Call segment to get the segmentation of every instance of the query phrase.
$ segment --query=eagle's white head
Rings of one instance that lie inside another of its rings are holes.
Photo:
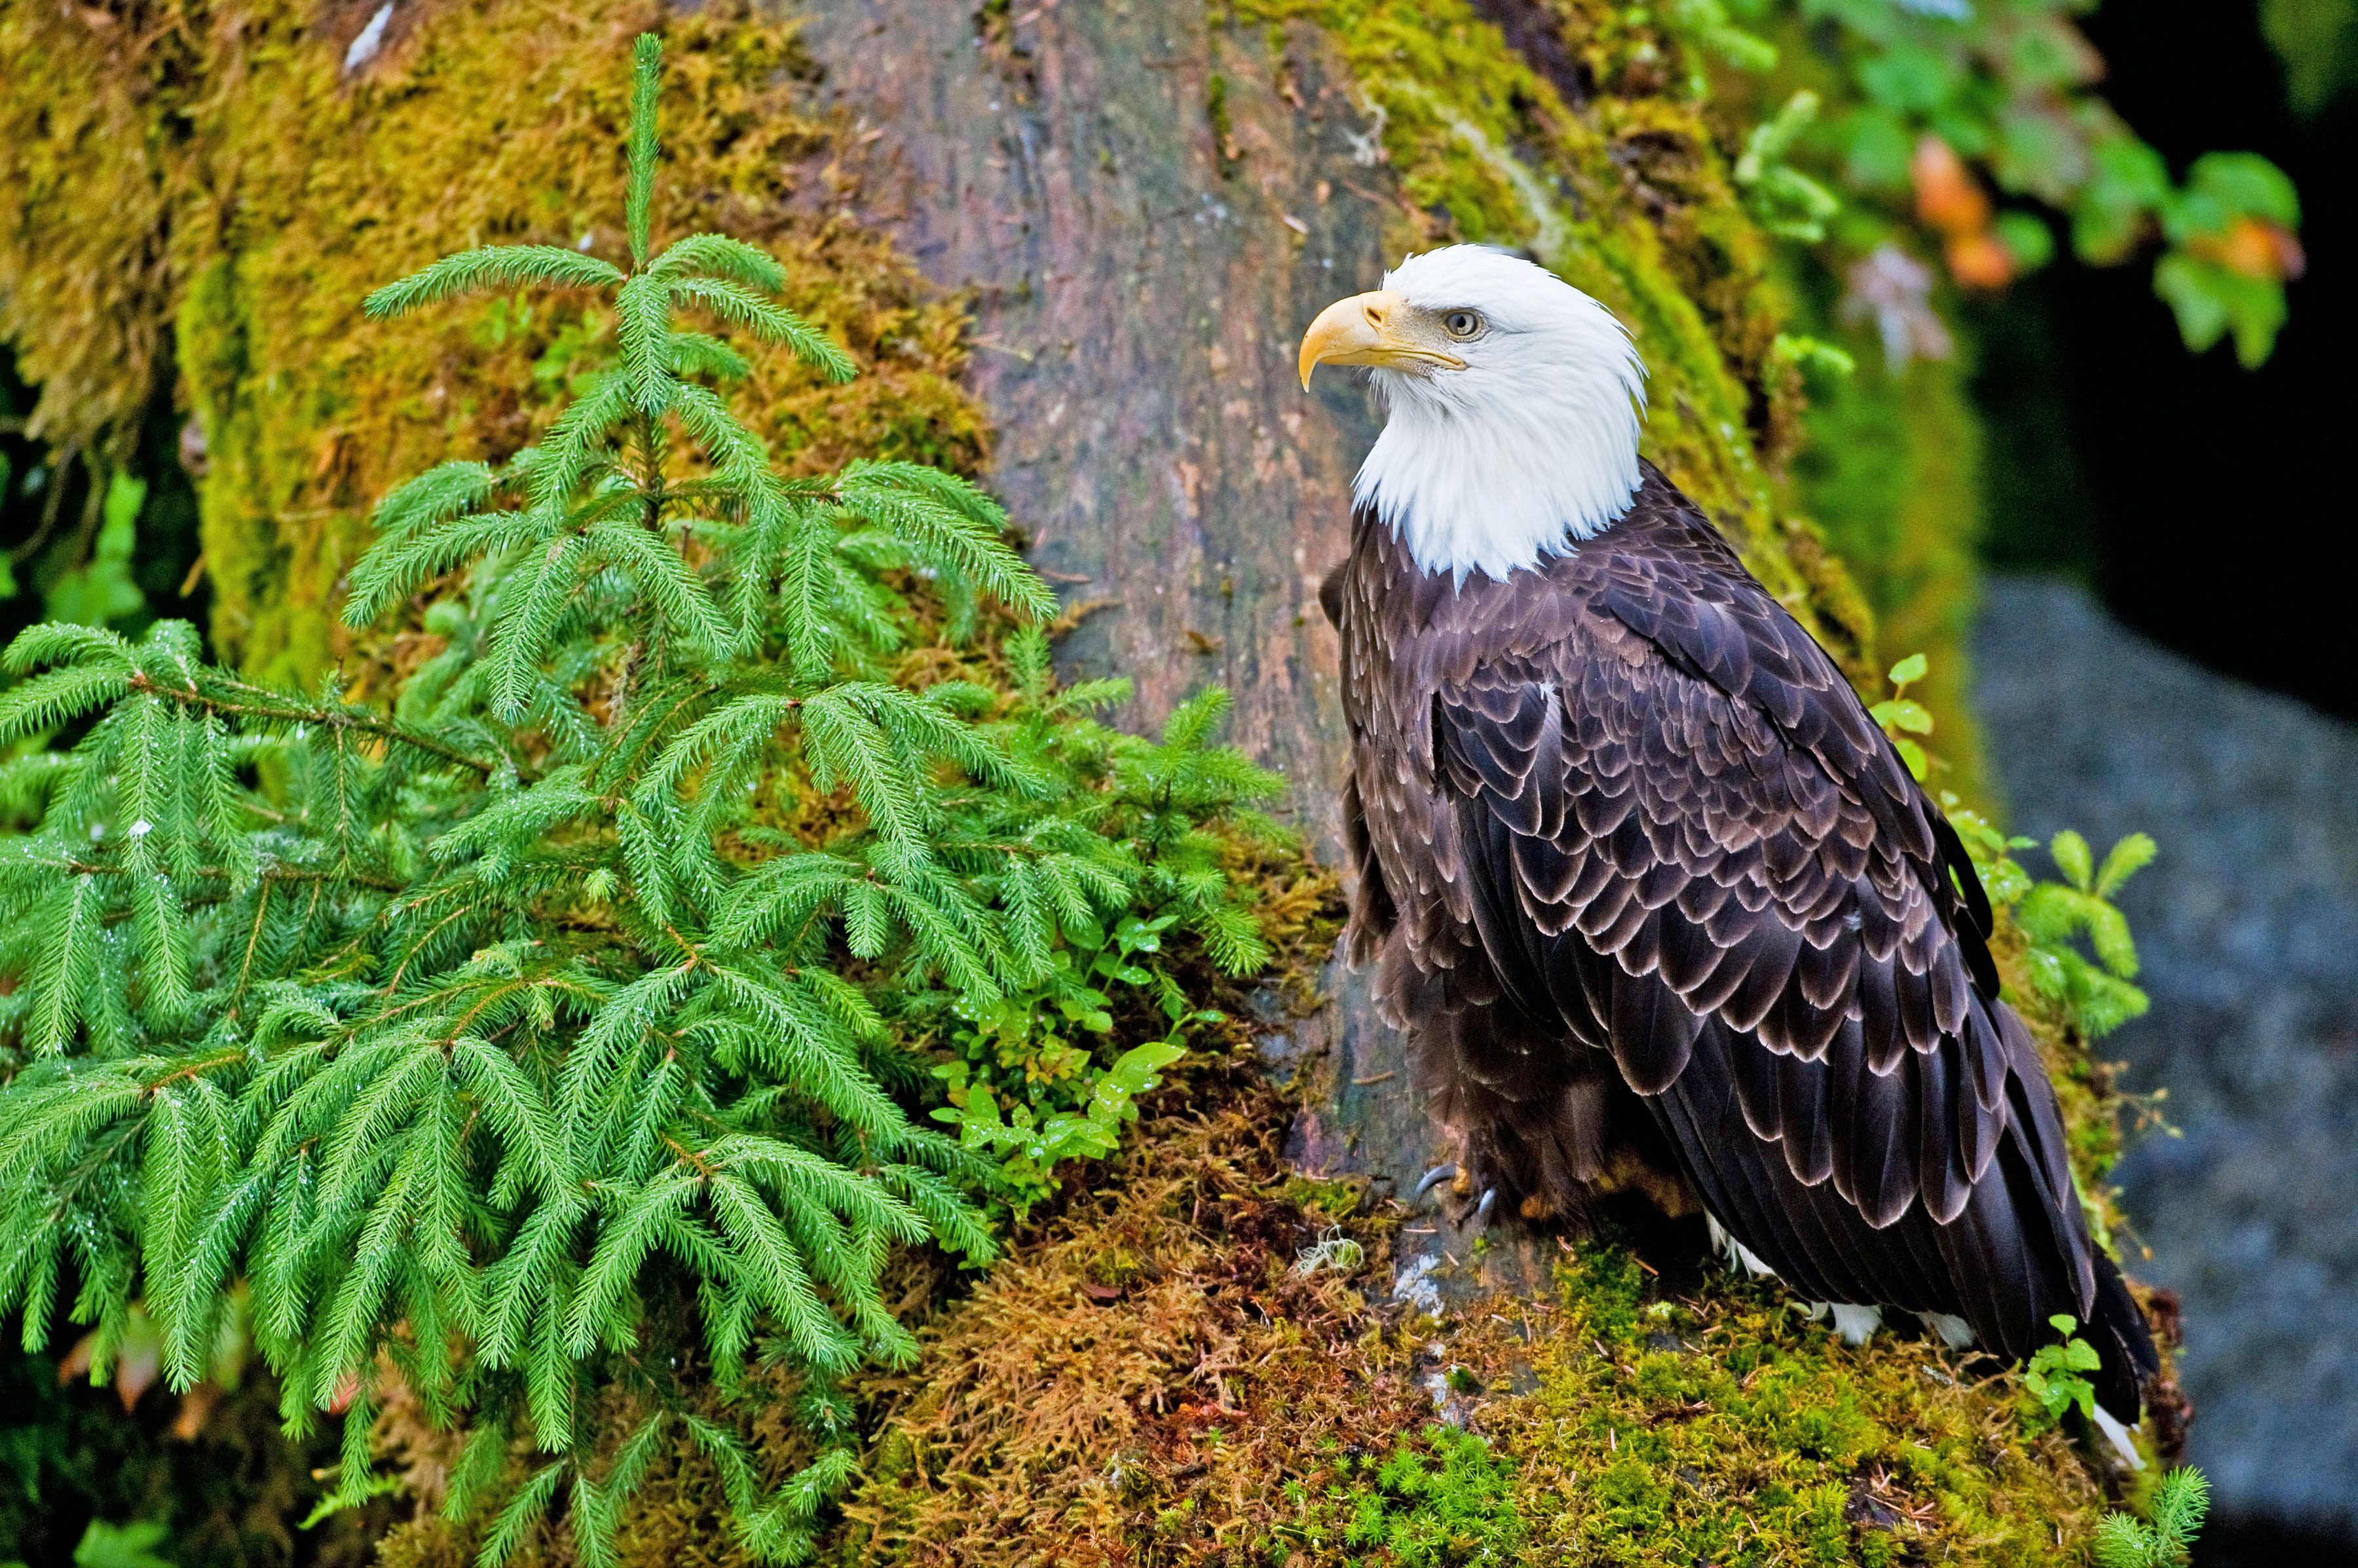
[[[1389,420],[1357,477],[1354,496],[1401,538],[1421,568],[1458,579],[1477,569],[1500,579],[1595,535],[1626,512],[1640,482],[1638,446],[1644,408],[1645,369],[1625,329],[1600,303],[1531,262],[1483,245],[1455,245],[1409,257],[1384,276],[1381,289],[1338,301],[1318,315],[1303,339],[1299,365],[1304,388],[1319,362],[1367,366],[1388,407]]]

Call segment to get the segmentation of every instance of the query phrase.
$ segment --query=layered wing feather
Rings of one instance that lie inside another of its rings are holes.
[[[1707,1207],[1744,1245],[1806,1296],[1958,1314],[1990,1345],[2018,1357],[2050,1338],[2053,1313],[2088,1320],[2122,1291],[2086,1236],[2052,1089],[2028,1033],[1998,1000],[1985,898],[1961,847],[1824,652],[1750,576],[1691,505],[1650,469],[1636,509],[1610,532],[1516,590],[1492,584],[1412,607],[1399,629],[1389,716],[1422,765],[1392,764],[1361,831],[1379,886],[1404,871],[1430,903],[1404,933],[1409,961],[1476,941],[1504,1003],[1605,1053],[1650,1109]],[[2140,1322],[2114,1325],[2106,1404],[2129,1410],[2152,1355]]]

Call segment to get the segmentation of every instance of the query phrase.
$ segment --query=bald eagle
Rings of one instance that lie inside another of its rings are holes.
[[[1629,336],[1602,305],[1528,260],[1464,244],[1421,254],[1315,318],[1299,353],[1304,388],[1318,363],[1368,366],[1389,417],[1356,481],[1351,552],[1321,592],[1339,633],[1352,763],[1343,803],[1355,884],[1346,942],[1354,962],[1376,964],[1380,1009],[1411,1040],[1416,1084],[1451,1137],[1485,1214],[1501,1191],[1532,1217],[1580,1210],[1603,1193],[1630,1186],[1699,1204],[1735,1260],[1824,1304],[1854,1338],[1901,1308],[1949,1338],[2027,1358],[2068,1314],[2101,1356],[2096,1391],[2107,1431],[2121,1446],[2158,1362],[2143,1317],[2112,1262],[2093,1244],[2074,1185],[2056,1097],[2026,1027],[2000,999],[1986,895],[1959,840],[1823,648],[1756,580],[1707,518],[1639,451],[1646,373]]]

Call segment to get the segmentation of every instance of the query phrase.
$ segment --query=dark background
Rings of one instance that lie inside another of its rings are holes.
[[[2102,270],[2062,260],[1977,311],[1982,359],[1975,388],[1989,427],[1987,555],[1993,566],[2065,569],[2086,577],[2113,612],[2139,631],[2221,671],[2296,696],[2339,716],[2358,716],[2358,662],[2350,654],[2358,546],[2351,492],[2353,355],[2358,355],[2358,218],[2351,159],[2358,151],[2358,93],[2349,87],[2316,115],[2296,115],[2252,0],[2138,0],[2104,5],[2082,23],[2111,70],[2103,90],[2122,116],[2169,159],[2176,173],[2206,149],[2255,150],[2277,161],[2299,189],[2308,273],[2289,287],[2290,319],[2266,365],[2246,372],[2225,342],[2197,357],[2185,351],[2168,307],[2152,293],[2148,261]]]

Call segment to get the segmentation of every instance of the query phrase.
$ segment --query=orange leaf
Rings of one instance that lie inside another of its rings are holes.
[[[170,1431],[172,1436],[181,1441],[190,1441],[200,1435],[219,1399],[221,1392],[220,1386],[208,1380],[198,1384],[181,1397],[179,1411]]]
[[[2017,273],[2016,258],[1995,235],[1985,232],[1952,238],[1944,250],[1951,274],[1963,287],[1992,291],[2003,287]]]
[[[2286,229],[2265,220],[2247,215],[2236,219],[2224,237],[2201,236],[2190,241],[2188,248],[2196,254],[2220,264],[2243,276],[2262,280],[2287,280],[2299,277],[2305,269],[2305,254],[2297,237]]]
[[[1980,233],[1986,229],[1990,217],[1990,202],[1971,172],[1952,148],[1938,136],[1927,135],[1920,140],[1909,167],[1916,191],[1918,214],[1926,224],[1952,239]]]

